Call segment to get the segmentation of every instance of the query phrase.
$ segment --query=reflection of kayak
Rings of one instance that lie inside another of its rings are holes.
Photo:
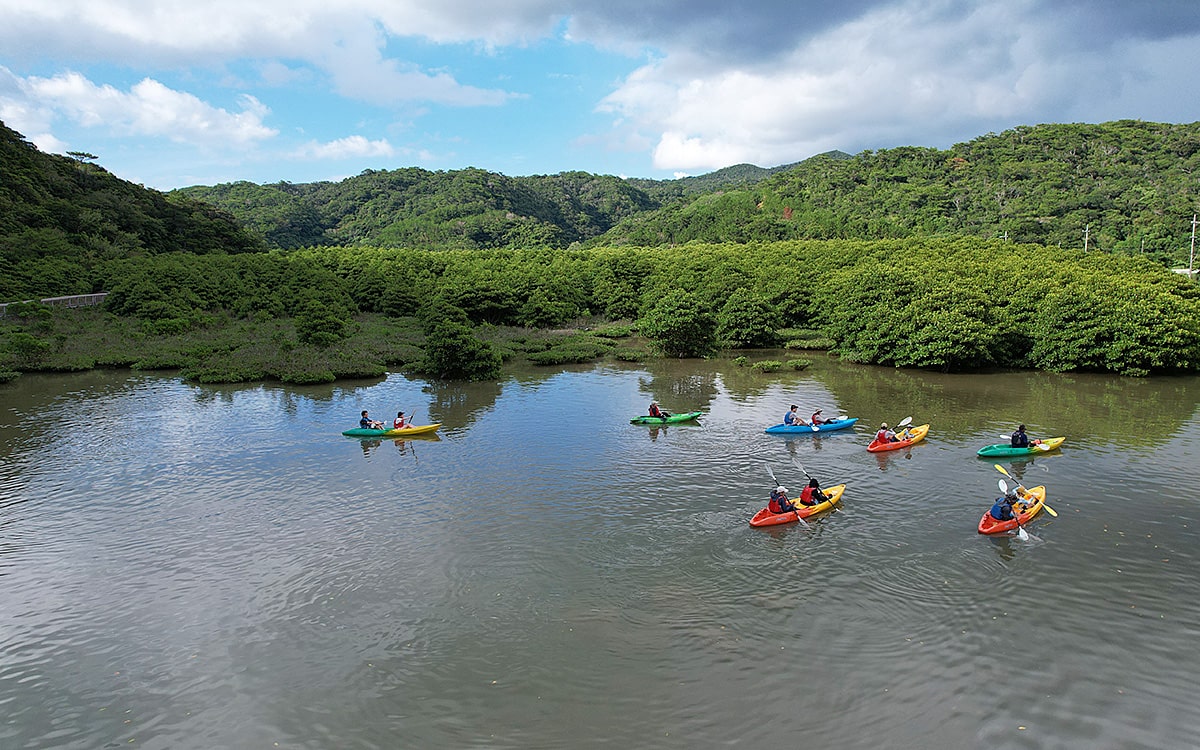
[[[800,518],[804,518],[831,509],[840,498],[845,490],[846,484],[840,484],[822,490],[830,496],[826,501],[810,506],[801,505],[797,502],[797,510],[781,514],[773,514],[767,507],[760,510],[749,522],[751,526],[760,527],[796,522]]]
[[[634,418],[630,420],[631,424],[653,425],[672,424],[695,420],[703,413],[699,411],[689,412],[690,413],[674,414],[668,417],[653,417],[645,415]]]
[[[397,429],[392,428],[382,429],[355,428],[342,432],[343,436],[357,437],[398,438],[436,431],[440,427],[440,423],[427,424]]]
[[[1034,517],[1043,509],[1046,493],[1044,485],[1028,489],[1027,494],[1035,499],[1034,503],[1028,507],[1026,511],[1017,514],[1017,518],[1003,521],[995,519],[989,511],[984,513],[978,525],[978,534],[994,534],[1017,529],[1018,521],[1023,525]]]
[[[1041,441],[1041,448],[1034,445],[1026,447],[1013,447],[1009,444],[995,444],[986,446],[977,451],[977,455],[983,457],[999,457],[1022,456],[1057,449],[1064,441],[1066,437],[1057,437]]]
[[[929,424],[925,424],[919,426],[907,428],[909,438],[894,442],[881,442],[874,440],[868,445],[867,450],[870,452],[876,452],[896,450],[904,448],[909,446],[924,439],[929,429]]]
[[[823,424],[817,426],[815,431],[811,425],[790,425],[780,424],[764,429],[767,434],[812,434],[816,432],[832,431],[847,428],[852,426],[858,421],[858,417],[841,420],[831,420]]]

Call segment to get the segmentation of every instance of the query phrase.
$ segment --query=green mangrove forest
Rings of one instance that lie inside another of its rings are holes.
[[[281,381],[307,384],[400,371],[435,378],[495,379],[507,360],[553,365],[613,358],[702,357],[724,350],[790,348],[787,365],[802,368],[804,350],[826,350],[848,361],[953,372],[1004,369],[1111,372],[1134,376],[1196,372],[1200,367],[1200,288],[1175,272],[1195,201],[1191,172],[1200,150],[1200,128],[1125,122],[1096,126],[1040,126],[989,136],[946,152],[924,149],[825,155],[777,170],[731,169],[687,181],[640,181],[575,173],[514,179],[474,169],[442,174],[403,169],[307,186],[238,184],[160,193],[118,179],[85,155],[44,155],[18,134],[0,126],[0,302],[0,381],[26,373],[113,367],[175,370],[200,382]],[[106,292],[102,306],[68,309],[41,303],[42,298]],[[1096,226],[1089,249],[1062,226]]]

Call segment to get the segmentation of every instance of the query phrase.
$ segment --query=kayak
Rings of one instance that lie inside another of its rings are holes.
[[[1018,523],[1025,524],[1043,510],[1046,493],[1046,487],[1038,486],[1027,490],[1027,497],[1033,497],[1034,501],[1024,512],[1017,513],[1017,518],[1003,521],[996,520],[989,511],[984,513],[978,525],[978,534],[995,534],[1017,529]]]
[[[866,449],[870,452],[877,452],[897,450],[907,447],[924,439],[929,429],[930,424],[926,424],[907,428],[909,436],[907,439],[894,442],[880,442],[873,439]]]
[[[767,434],[812,434],[816,432],[821,432],[830,431],[848,428],[854,425],[858,420],[858,418],[850,418],[842,420],[831,420],[820,425],[815,429],[810,425],[790,425],[780,424],[764,429]]]
[[[344,436],[359,437],[394,438],[427,433],[435,431],[440,427],[440,422],[426,425],[417,425],[397,429],[393,428],[381,429],[355,428],[341,432]]]
[[[831,509],[840,499],[845,490],[846,484],[840,484],[825,489],[824,491],[829,496],[827,500],[812,506],[800,505],[797,501],[797,510],[781,514],[772,513],[768,508],[764,508],[754,515],[750,521],[750,525],[756,527],[770,526],[795,522],[800,518],[805,518]]]
[[[694,420],[701,416],[702,412],[698,411],[688,413],[674,414],[668,417],[653,417],[645,415],[634,418],[630,420],[630,424],[652,425],[675,424]]]
[[[1026,447],[1013,447],[1009,444],[995,444],[986,446],[977,451],[977,456],[984,457],[1000,457],[1023,456],[1057,449],[1064,441],[1066,437],[1058,437],[1040,441],[1040,447],[1033,445]]]

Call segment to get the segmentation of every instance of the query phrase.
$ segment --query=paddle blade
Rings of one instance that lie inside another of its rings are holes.
[[[1055,511],[1049,506],[1043,503],[1043,509],[1053,517],[1057,517],[1058,515],[1056,511]]]
[[[1037,443],[1034,447],[1041,451],[1050,451],[1051,449],[1050,447],[1041,443]]]
[[[896,427],[904,427],[912,423],[913,417],[909,416],[897,423]]]
[[[815,424],[811,424],[810,427],[811,431],[816,432],[820,431],[819,430],[819,426]]]
[[[1018,530],[1017,537],[1023,541],[1026,541],[1030,538],[1026,531],[1022,527],[1018,526]]]
[[[1006,482],[1002,479],[998,480],[998,486],[1001,491],[1002,492],[1007,494],[1008,486]]]
[[[994,468],[995,468],[1001,473],[1011,478],[1011,476],[1002,466],[998,464],[994,464]]]

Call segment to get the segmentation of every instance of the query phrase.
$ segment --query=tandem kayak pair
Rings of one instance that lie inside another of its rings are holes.
[[[415,425],[410,427],[377,429],[365,428],[355,428],[341,432],[344,436],[355,437],[395,438],[434,432],[440,427],[441,422],[425,425]]]
[[[823,490],[828,498],[824,501],[811,506],[797,504],[797,510],[780,514],[772,513],[769,508],[764,508],[754,515],[749,522],[750,526],[759,527],[777,525],[796,522],[801,519],[829,510],[839,501],[846,487],[844,483]]]
[[[810,434],[821,432],[833,431],[851,427],[857,422],[859,418],[846,418],[848,419],[831,420],[815,426],[810,424],[792,425],[780,424],[764,429],[767,434]]]
[[[891,441],[883,441],[875,439],[867,446],[867,450],[872,453],[897,450],[908,447],[924,439],[929,431],[930,425],[926,424],[913,427],[909,427],[905,428],[906,439]]]
[[[1045,486],[1037,486],[1027,490],[1023,502],[1029,503],[1023,511],[1018,511],[1015,518],[1006,520],[999,520],[993,517],[989,511],[984,513],[978,525],[978,534],[998,534],[1016,529],[1035,517],[1045,508],[1046,490]]]

